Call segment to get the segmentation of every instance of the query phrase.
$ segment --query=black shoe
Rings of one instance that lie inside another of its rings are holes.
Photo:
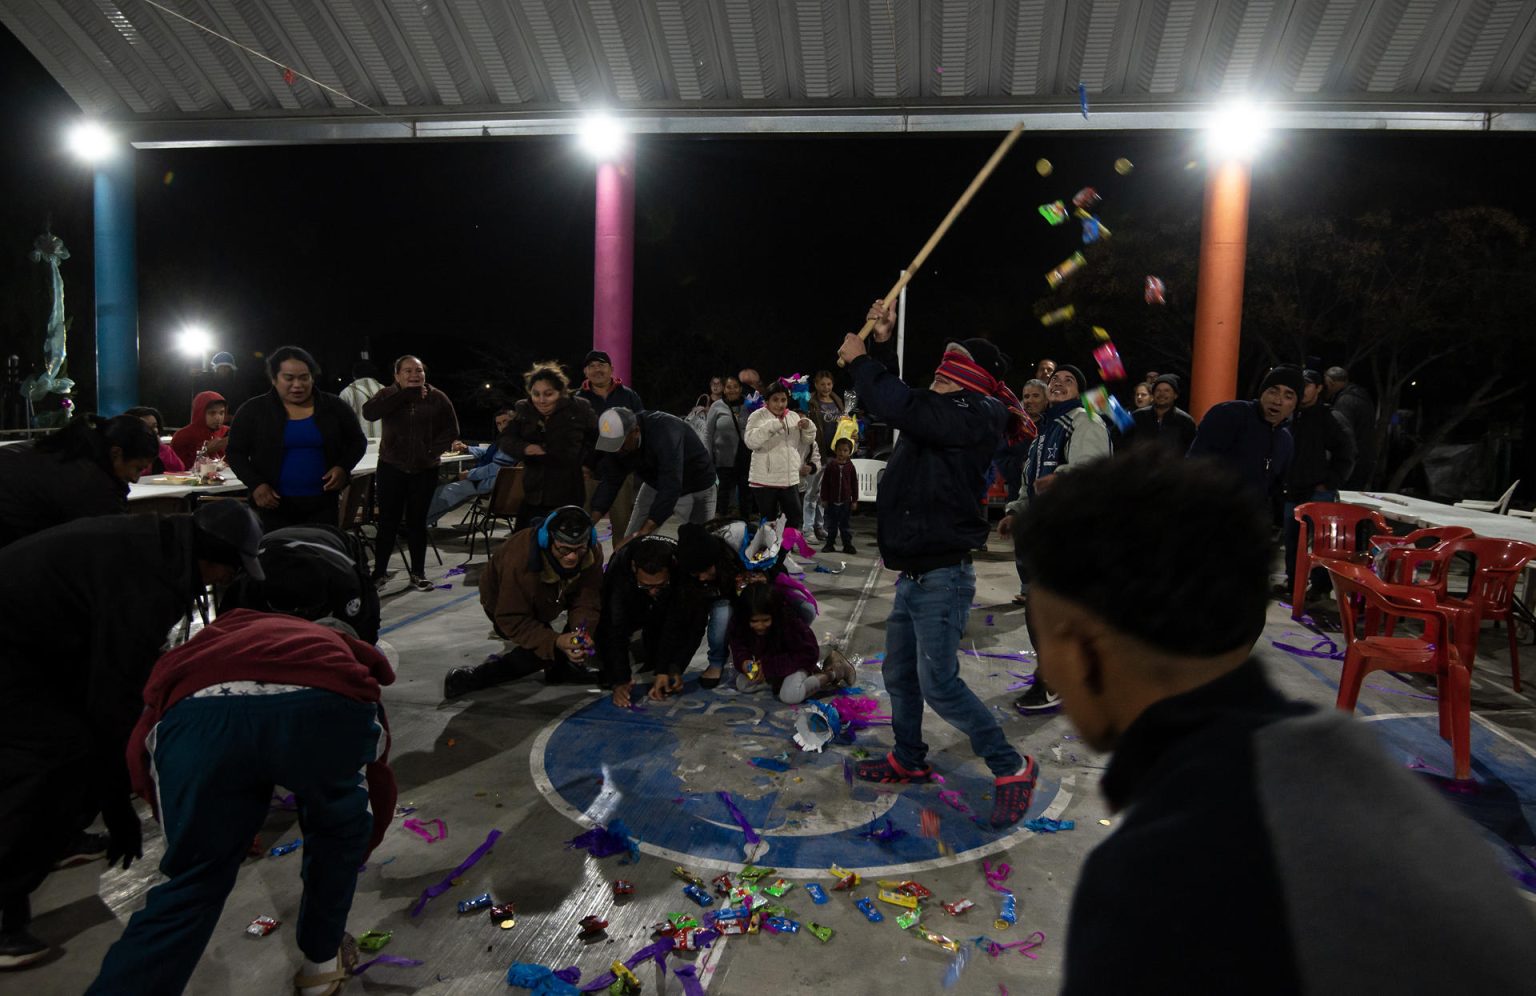
[[[821,549],[821,553],[831,553],[836,551],[836,544],[834,539],[828,538]]]
[[[481,683],[474,667],[457,667],[450,670],[444,680],[444,698],[449,700],[480,689]]]
[[[1288,581],[1284,583],[1277,583],[1271,586],[1270,592],[1270,596],[1276,599],[1289,601],[1293,594],[1294,584]]]
[[[410,576],[409,587],[419,591],[432,591],[434,588],[433,584],[422,576],[414,574]]]
[[[24,929],[0,932],[0,969],[14,969],[28,966],[46,957],[52,950],[50,946],[34,937]]]
[[[54,865],[54,869],[63,869],[91,862],[105,857],[110,840],[108,834],[81,831],[65,852]]]
[[[1053,692],[1037,675],[1035,681],[1030,687],[1028,691],[1015,702],[1015,708],[1021,713],[1028,715],[1053,710],[1059,706],[1060,698],[1058,694]]]
[[[846,554],[857,554],[857,550],[854,545],[851,541],[844,541],[842,552]]]

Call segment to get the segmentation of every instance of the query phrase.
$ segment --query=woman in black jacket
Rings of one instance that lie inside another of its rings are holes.
[[[499,449],[524,463],[524,500],[516,522],[516,529],[539,525],[552,511],[565,505],[585,505],[584,463],[595,448],[598,420],[589,402],[571,395],[567,378],[555,362],[536,364],[524,377],[528,398],[517,402],[512,419],[498,442]]]
[[[274,389],[241,405],[229,437],[227,459],[230,467],[248,489],[265,531],[292,525],[318,523],[339,524],[338,494],[348,483],[350,472],[366,452],[367,440],[352,409],[337,396],[314,389],[321,370],[313,357],[300,347],[282,346],[271,354],[267,366]]]
[[[123,513],[129,488],[149,469],[158,454],[159,439],[140,418],[128,414],[105,420],[84,414],[59,430],[31,444],[26,443],[0,447],[0,548],[27,535],[82,517]]]

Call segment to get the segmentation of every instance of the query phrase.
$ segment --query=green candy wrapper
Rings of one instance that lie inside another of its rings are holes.
[[[392,932],[386,931],[370,930],[361,934],[357,939],[357,944],[359,949],[366,952],[376,952],[383,948],[391,940]]]
[[[804,927],[812,934],[824,943],[829,942],[834,932],[832,928],[812,922],[807,922]]]

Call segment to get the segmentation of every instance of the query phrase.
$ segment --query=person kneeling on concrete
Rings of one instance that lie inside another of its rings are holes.
[[[507,653],[492,656],[478,666],[453,668],[445,678],[444,694],[447,699],[544,671],[549,683],[586,678],[582,668],[593,649],[591,634],[598,622],[603,579],[603,556],[596,539],[591,518],[577,506],[564,506],[549,514],[537,528],[522,529],[504,542],[487,564],[480,578],[480,601],[497,634],[514,645]],[[562,631],[553,626],[562,613],[566,617]]]
[[[186,987],[216,925],[251,841],[264,822],[277,784],[294,792],[303,842],[297,942],[305,962],[293,981],[301,996],[322,996],[342,988],[356,955],[342,946],[359,868],[391,825],[396,801],[396,785],[388,761],[389,734],[379,689],[395,680],[385,656],[330,617],[319,622],[243,609],[224,614],[158,662],[144,690],[145,709],[129,741],[128,757],[137,793],[156,806],[167,844],[160,868],[170,880],[154,888],[107,955],[89,994],[180,993]]]
[[[1505,993],[1529,991],[1536,969],[1529,908],[1497,867],[1481,834],[1389,753],[1370,727],[1339,714],[1288,700],[1271,684],[1253,649],[1265,628],[1272,532],[1263,511],[1238,475],[1210,461],[1173,461],[1151,446],[1080,469],[1031,503],[1020,524],[1033,583],[1027,609],[1040,673],[1059,694],[1066,717],[1094,750],[1114,752],[1100,784],[1118,824],[1089,856],[1078,879],[1067,936],[1063,993],[1256,991],[1277,993],[1430,992]],[[1167,939],[1200,937],[1199,958]],[[1422,957],[1426,924],[1434,931],[1435,958]]]
[[[682,590],[676,543],[669,538],[650,536],[635,541],[616,552],[604,579],[601,617],[597,633],[598,652],[602,660],[603,683],[612,689],[612,701],[621,708],[629,705],[634,676],[634,659],[641,660],[643,670],[654,671],[654,682],[648,697],[658,701],[682,690],[682,676],[704,636],[703,619],[691,610],[692,601]]]
[[[732,658],[738,673],[736,688],[743,693],[757,692],[766,686],[784,703],[794,705],[820,692],[852,685],[856,679],[855,669],[840,652],[833,650],[818,669],[819,648],[814,633],[799,613],[788,606],[781,592],[773,586],[765,584],[747,585],[738,598],[731,617],[728,637]]]
[[[36,533],[0,549],[0,699],[6,710],[0,729],[0,968],[18,968],[44,959],[52,948],[29,933],[29,896],[61,859],[101,855],[125,868],[142,853],[142,833],[132,802],[123,749],[142,710],[143,687],[172,627],[186,618],[206,585],[231,581],[239,565],[259,575],[256,550],[261,531],[255,517],[242,502],[214,502],[192,514],[87,517]],[[97,835],[80,835],[99,811],[109,834],[104,846]]]
[[[286,527],[268,532],[261,539],[258,555],[265,577],[259,580],[244,573],[225,589],[218,606],[221,614],[239,608],[296,615],[310,620],[331,616],[347,624],[355,635],[367,643],[378,643],[381,618],[380,598],[368,574],[366,552],[358,538],[333,526],[322,524]]]

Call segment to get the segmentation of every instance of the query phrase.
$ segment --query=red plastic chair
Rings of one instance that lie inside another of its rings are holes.
[[[1452,744],[1455,779],[1470,779],[1470,673],[1449,635],[1457,611],[1437,604],[1433,593],[1424,589],[1384,583],[1363,566],[1330,559],[1323,564],[1333,578],[1347,647],[1336,704],[1342,710],[1353,713],[1366,675],[1375,670],[1429,674],[1436,678],[1440,736]],[[1385,615],[1417,620],[1423,624],[1423,634],[1411,637],[1357,635],[1357,603]]]
[[[1378,576],[1390,583],[1414,583],[1411,575],[1404,577],[1399,571],[1401,559],[1413,550],[1432,549],[1447,541],[1475,536],[1473,529],[1461,526],[1442,526],[1422,528],[1401,536],[1381,535],[1371,537],[1368,543],[1374,558],[1379,558],[1377,572]]]
[[[1360,524],[1369,522],[1382,533],[1392,533],[1387,523],[1378,511],[1357,505],[1335,502],[1310,502],[1295,506],[1294,517],[1301,527],[1293,573],[1292,618],[1299,620],[1303,613],[1308,580],[1313,566],[1326,566],[1333,561],[1360,564],[1368,557],[1368,549],[1362,549],[1358,538]]]
[[[1522,689],[1513,609],[1514,593],[1527,562],[1536,557],[1536,545],[1514,540],[1474,537],[1455,540],[1445,544],[1447,559],[1456,553],[1468,553],[1475,559],[1474,571],[1466,598],[1447,597],[1442,591],[1440,597],[1443,604],[1468,610],[1472,615],[1471,625],[1458,635],[1462,655],[1470,667],[1475,657],[1478,632],[1483,622],[1504,622],[1508,632],[1513,689],[1518,693]]]

